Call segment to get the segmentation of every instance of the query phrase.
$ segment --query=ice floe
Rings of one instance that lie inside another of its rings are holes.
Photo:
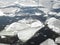
[[[1,9],[0,12],[0,16],[4,16],[5,15]]]
[[[47,23],[49,28],[50,28],[57,33],[60,33],[60,20],[53,17],[49,19],[45,22]]]
[[[40,21],[36,20],[38,21],[32,22],[30,25],[29,23],[30,27],[22,30],[23,31],[18,32],[18,35],[19,39],[23,41],[24,42],[25,42],[31,38],[37,31],[43,27],[43,25]],[[39,25],[38,26],[38,24],[39,24]]]
[[[28,21],[30,20],[24,20],[26,21],[22,20],[17,21],[19,22],[15,22],[11,24],[11,25],[6,28],[5,27],[5,31],[4,29],[0,34],[1,35],[8,35],[12,36],[17,34],[20,40],[23,40],[21,41],[25,42],[33,36],[37,31],[43,27],[45,26],[38,20],[32,20]]]
[[[55,39],[55,43],[60,43],[60,37],[58,37]]]
[[[39,45],[57,45],[52,39],[48,39],[46,40]]]

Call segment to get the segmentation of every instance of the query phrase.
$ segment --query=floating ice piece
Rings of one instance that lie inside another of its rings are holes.
[[[55,43],[60,43],[60,37],[59,37],[55,39]]]
[[[35,21],[37,22],[33,22],[31,25],[31,27],[39,27],[43,25],[40,21]]]
[[[35,15],[40,16],[42,14],[40,13],[35,13]]]
[[[19,4],[19,0],[17,0],[13,3],[18,4]]]
[[[37,31],[43,27],[45,26],[38,20],[31,20],[29,21],[28,19],[28,22],[25,22],[26,24],[30,26],[31,27],[21,30],[23,31],[18,32],[18,36],[21,41],[25,42],[31,38]],[[25,21],[27,21],[26,19]],[[29,22],[31,23],[28,23]]]
[[[60,13],[59,13],[55,16],[60,16]]]
[[[46,22],[47,23],[49,28],[50,28],[57,33],[60,33],[60,20],[53,17],[53,18],[48,19]]]
[[[23,20],[20,20],[17,22],[12,23],[11,25],[5,28],[6,29],[1,32],[0,33],[1,37],[3,35],[7,35],[11,36],[18,35],[18,37],[21,41],[25,42],[31,38],[37,31],[43,27],[45,26],[38,20],[34,20],[30,19],[31,20],[27,20],[21,19]]]
[[[31,38],[40,28],[28,28],[23,30],[19,32],[18,31],[18,35],[19,39],[23,42],[25,42]]]
[[[57,3],[53,5],[53,8],[56,9],[60,8],[60,3]]]
[[[40,10],[41,10],[45,13],[49,12],[50,10],[46,8],[40,8]]]
[[[5,14],[15,14],[15,12],[16,12],[20,9],[18,8],[8,7],[10,8],[4,8],[0,10]]]
[[[57,15],[57,13],[55,12],[49,12],[50,15]]]
[[[26,25],[30,25],[30,27],[39,27],[44,24],[40,21],[35,19],[23,19],[17,22],[28,24]]]
[[[24,29],[30,27],[26,24],[16,22],[12,23],[6,30],[7,32],[10,31],[8,32],[12,31],[10,32],[20,31]]]
[[[4,15],[3,11],[0,10],[0,16],[4,16],[5,14]]]
[[[18,30],[19,31],[22,31],[20,30],[30,27],[26,24],[21,23],[15,22],[13,23],[9,26],[5,28],[6,29],[1,32],[0,31],[0,35],[8,35],[12,36],[16,34]]]
[[[58,45],[51,39],[47,39],[47,40],[41,43],[40,45]]]

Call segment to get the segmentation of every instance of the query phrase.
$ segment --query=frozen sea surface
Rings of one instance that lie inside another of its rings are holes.
[[[4,40],[7,42],[6,40],[10,38],[8,37],[11,36],[17,35],[17,36],[19,39],[18,41],[14,43],[15,44],[9,44],[12,45],[17,45],[18,42],[18,45],[19,45],[20,42],[19,41],[20,40],[23,44],[24,43],[23,45],[25,45],[25,43],[26,42],[30,43],[29,40],[32,39],[32,41],[38,40],[39,36],[42,36],[40,38],[43,37],[46,37],[46,35],[43,35],[46,33],[43,31],[41,33],[41,35],[39,31],[42,27],[44,31],[45,30],[53,29],[52,30],[52,32],[58,33],[57,34],[60,35],[60,1],[58,0],[52,0],[54,1],[50,0],[43,0],[45,1],[40,0],[36,1],[38,0],[11,0],[13,1],[9,0],[0,0],[0,36],[2,37],[7,36]],[[56,34],[55,35],[51,37],[54,39],[47,39],[43,42],[40,44],[38,45],[45,45],[43,44],[48,45],[52,44],[50,45],[56,45],[60,44],[59,40],[57,40],[60,39],[57,35],[56,37]],[[36,45],[37,45],[38,42],[42,40],[41,39],[39,39],[40,40],[36,42]],[[37,37],[36,39],[35,40],[34,36],[38,36]],[[10,45],[8,44],[0,44],[3,45]],[[31,45],[35,43],[33,41]],[[48,24],[48,27],[45,26]],[[36,32],[39,32],[37,35]],[[50,31],[47,32],[49,36],[49,34],[48,32]],[[47,42],[50,44],[45,43]],[[53,34],[55,33],[53,33],[51,33]],[[47,38],[49,38],[48,36]],[[44,39],[46,38],[42,38]],[[45,27],[47,28],[44,28]]]

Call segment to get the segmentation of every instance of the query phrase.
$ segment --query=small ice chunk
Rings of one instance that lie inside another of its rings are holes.
[[[54,9],[56,9],[60,8],[60,3],[55,3],[53,6]]]
[[[47,23],[49,28],[50,28],[57,33],[60,33],[60,20],[53,17],[49,19],[45,22]]]
[[[33,23],[32,22],[31,27],[39,27],[43,25],[40,21],[37,21]]]
[[[46,8],[41,8],[40,10],[44,11],[44,13],[48,14],[46,13],[50,11],[50,10]]]
[[[39,16],[43,13],[35,13],[35,15]]]
[[[1,36],[1,38],[7,38],[5,36]]]
[[[20,20],[17,22],[12,23],[11,25],[5,28],[5,30],[3,30],[0,34],[1,35],[8,35],[13,36],[14,35],[18,35],[18,37],[21,41],[25,42],[31,38],[37,31],[43,27],[45,26],[38,20],[33,19],[27,20],[22,20],[24,19]]]
[[[50,15],[57,15],[57,13],[55,12],[49,12]]]
[[[59,16],[60,16],[60,12],[56,15]]]
[[[36,19],[23,19],[17,22],[28,24],[26,25],[29,25],[31,27],[39,27],[43,25],[44,26],[42,22]]]
[[[21,30],[23,31],[18,32],[18,36],[21,41],[25,42],[31,38],[36,32],[44,26],[39,20],[32,20],[28,21],[30,20],[25,20],[26,22],[25,23],[31,27]]]
[[[18,31],[18,35],[19,39],[23,42],[25,42],[31,38],[40,28],[28,28],[23,30],[19,32]]]
[[[51,39],[47,39],[47,40],[41,43],[40,45],[56,45],[58,44],[54,44],[56,43]]]
[[[8,35],[13,36],[17,34],[17,32],[18,32],[24,29],[30,27],[26,24],[21,23],[15,22],[11,24],[10,25],[5,27],[5,30],[2,31],[1,30],[0,35]]]
[[[7,31],[17,31],[30,27],[28,25],[21,23],[15,22],[11,24],[6,30]]]
[[[58,37],[55,39],[55,43],[60,43],[60,37]]]
[[[0,16],[4,16],[5,14],[4,15],[3,11],[0,10]]]
[[[46,20],[47,25],[48,24],[49,24],[56,20],[57,19],[53,17]]]
[[[8,7],[10,8],[5,8],[1,9],[4,14],[16,14],[14,13],[20,9],[18,8]]]

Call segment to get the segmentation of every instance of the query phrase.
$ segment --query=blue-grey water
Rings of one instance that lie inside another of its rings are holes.
[[[12,8],[10,7],[15,8],[19,8],[21,10],[17,12],[15,12],[16,17],[15,15],[15,17],[4,16],[0,16],[0,30],[3,30],[5,26],[10,24],[14,22],[18,22],[17,21],[22,19],[26,17],[30,18],[29,17],[30,14],[33,19],[37,19],[41,21],[43,24],[46,20],[48,18],[43,16],[45,15],[44,11],[38,9],[41,8],[45,8],[43,7],[24,7],[17,4],[14,5],[12,5],[5,7],[0,7],[0,9],[3,8],[1,9],[8,8]],[[55,9],[51,10],[51,11],[59,13],[60,11],[60,7],[59,9]],[[16,16],[21,13],[22,14],[29,14],[26,16]],[[60,17],[52,15],[49,15],[49,17],[51,17],[60,18]],[[34,14],[37,13],[42,13],[42,15],[38,16]],[[9,15],[9,14],[8,13],[8,15]],[[16,19],[17,18],[19,19]]]

